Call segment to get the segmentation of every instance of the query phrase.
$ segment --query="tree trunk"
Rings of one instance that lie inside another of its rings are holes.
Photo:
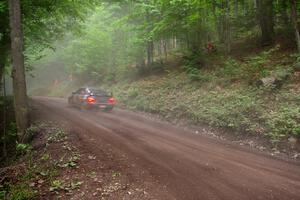
[[[0,55],[0,79],[1,81],[4,73],[5,65],[5,58]]]
[[[153,52],[154,48],[153,41],[148,41],[147,44],[147,65],[150,66],[153,62]]]
[[[174,39],[174,49],[177,49],[177,38],[175,34]],[[165,44],[166,44],[166,43],[165,42]]]
[[[154,50],[154,44],[153,39],[150,43],[150,47],[151,59],[151,65],[154,61],[154,55],[155,57]]]
[[[136,66],[140,74],[144,74],[145,70],[145,65],[146,67],[145,63],[144,52],[141,51],[141,54],[137,57],[137,61]]]
[[[165,38],[163,41],[163,48],[165,59],[166,63],[168,58],[167,46],[167,42]]]
[[[187,30],[185,35],[186,37],[186,44],[187,50],[190,50],[190,39],[188,31]]]
[[[7,60],[7,53],[10,46],[10,41],[5,38],[8,37],[4,35],[0,44],[0,80],[2,80],[2,78],[5,68]]]
[[[226,3],[226,12],[225,23],[225,27],[226,43],[225,41],[226,45],[226,52],[228,55],[231,51],[231,32],[230,11],[230,4],[229,0],[227,0]]]
[[[269,45],[273,43],[274,31],[273,9],[273,0],[259,0],[257,1],[258,11],[258,18],[261,31],[261,44],[264,46]]]
[[[163,51],[163,39],[160,39],[159,43],[158,44],[158,49],[157,47],[158,51],[158,56],[160,60],[161,63],[163,63],[162,53]]]
[[[288,29],[290,24],[289,22],[288,9],[288,2],[285,0],[281,0],[279,4],[279,8],[280,10],[279,9],[280,15],[280,19],[282,20],[280,20],[282,24],[285,29]]]
[[[9,13],[10,19],[11,41],[11,48],[12,64],[13,70],[12,68],[13,88],[14,98],[15,112],[16,122],[18,130],[18,139],[20,143],[26,141],[26,130],[29,124],[28,113],[28,109],[26,89],[25,70],[24,66],[23,45],[23,38],[21,22],[21,15],[20,0],[9,0]]]
[[[5,162],[7,158],[7,145],[6,140],[7,142],[6,126],[7,122],[6,117],[6,89],[5,74],[3,77],[3,86],[2,84],[3,90],[3,155]]]
[[[257,9],[257,0],[253,0],[253,5],[254,9]]]
[[[290,0],[291,4],[291,17],[295,33],[295,35],[297,46],[298,51],[300,54],[300,37],[298,25],[297,20],[297,5],[296,0]]]

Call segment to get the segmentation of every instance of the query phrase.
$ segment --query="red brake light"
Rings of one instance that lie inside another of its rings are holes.
[[[113,105],[117,102],[116,101],[115,99],[111,97],[110,99],[109,97],[108,103],[112,105]]]
[[[94,97],[90,96],[88,97],[87,98],[87,102],[91,104],[94,103],[96,102],[94,101],[96,101]]]

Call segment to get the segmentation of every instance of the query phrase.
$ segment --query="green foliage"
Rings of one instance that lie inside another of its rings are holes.
[[[11,124],[10,122],[7,128],[7,132],[6,137],[5,139],[3,135],[0,139],[0,142],[5,140],[7,144],[15,144],[15,143],[17,139],[17,129],[16,124],[15,122],[11,122]]]
[[[67,137],[64,131],[62,130],[57,130],[57,132],[53,133],[48,137],[47,142],[51,143],[52,142],[61,142],[65,140],[66,140]]]
[[[114,178],[120,177],[121,175],[121,173],[119,172],[113,171],[112,176]]]
[[[214,89],[210,91],[206,91],[206,86],[198,87],[193,87],[189,81],[189,77],[182,74],[174,78],[174,74],[170,74],[168,78],[157,80],[155,78],[143,81],[135,82],[125,86],[118,85],[114,87],[114,92],[118,100],[118,102],[129,107],[130,108],[159,113],[167,117],[189,118],[193,123],[204,122],[215,126],[226,127],[230,127],[235,129],[248,130],[257,123],[255,118],[260,112],[261,102],[255,98],[257,94],[256,90],[241,90],[232,88],[221,91]]]
[[[41,160],[46,161],[47,161],[51,158],[50,154],[46,153],[42,155]]]
[[[29,144],[25,144],[19,143],[16,145],[16,149],[19,154],[23,154],[28,152],[32,150],[32,146]]]
[[[8,199],[15,200],[29,200],[34,199],[34,198],[36,195],[35,191],[32,190],[28,184],[19,184],[15,185],[11,185],[9,189],[10,193],[9,194]]]
[[[17,126],[15,122],[11,122],[9,125],[8,130],[8,135],[9,135],[13,137],[17,135]]]
[[[28,129],[27,127],[26,134],[27,138],[30,142],[32,140],[35,135],[37,135],[41,128],[38,124],[32,124]]]
[[[50,191],[55,191],[64,189],[64,183],[62,181],[58,180],[53,180],[55,181],[52,181],[50,189]]]
[[[79,157],[75,155],[73,156],[63,165],[61,166],[64,167],[71,167],[72,168],[77,166],[77,161],[78,163]]]
[[[230,58],[224,62],[224,64],[219,72],[219,76],[224,76],[232,79],[233,80],[240,78],[243,73],[245,73],[242,68],[240,63],[237,60]]]
[[[108,88],[113,90],[120,104],[129,108],[158,113],[168,118],[189,118],[194,123],[204,122],[215,126],[224,127],[258,133],[265,131],[273,135],[281,135],[284,131],[277,128],[286,118],[289,124],[284,130],[293,129],[292,114],[284,110],[278,108],[279,104],[266,106],[269,102],[265,99],[266,92],[253,86],[263,77],[274,76],[278,81],[285,80],[294,73],[294,68],[288,64],[275,62],[274,55],[279,51],[279,46],[256,54],[236,59],[230,56],[230,49],[232,41],[245,41],[251,37],[256,37],[259,23],[256,16],[259,14],[254,1],[208,1],[200,0],[196,1],[186,0],[150,0],[146,1],[123,1],[99,4],[88,16],[85,22],[75,23],[81,29],[80,33],[68,33],[66,37],[56,43],[54,53],[49,50],[44,52],[47,56],[35,64],[45,69],[54,66],[59,66],[59,70],[64,72],[60,79],[64,81],[49,95],[58,96],[63,96],[74,86],[74,82],[88,84],[106,84]],[[55,36],[60,36],[61,30],[66,30],[65,22],[72,22],[65,11],[71,6],[71,16],[77,16],[76,11],[81,11],[79,4],[69,5],[72,1],[58,1],[53,7],[62,9],[54,12],[53,18],[47,13],[41,12],[44,6],[38,8],[38,12],[35,16],[40,16],[44,19],[41,30],[39,25],[37,29],[31,19],[26,21],[25,33],[36,32],[33,36],[38,36],[49,31],[48,26],[55,33],[57,29],[59,34],[50,34],[50,40]],[[185,55],[184,73],[176,73],[172,72],[164,77],[156,77],[154,72],[167,72],[166,67],[162,65],[173,50]],[[217,48],[213,55],[224,54],[225,50],[228,57],[220,59],[224,62],[216,67],[213,60],[209,62],[210,53],[206,46],[211,41]],[[275,11],[274,18],[277,25],[284,25],[279,23],[282,15],[287,9],[283,9],[281,14],[278,8],[282,8],[281,1],[275,1],[273,6]],[[138,70],[154,75],[132,83],[123,81],[130,79]],[[35,55],[35,51],[40,49],[38,43],[33,43],[28,50],[27,57]],[[273,109],[280,114],[277,119],[263,114]],[[61,139],[51,136],[48,141],[61,141]],[[75,81],[65,81],[69,75],[74,76]],[[287,134],[295,134],[296,131],[287,131]],[[32,1],[26,1],[30,7]],[[183,52],[193,52],[187,55]],[[27,38],[28,44],[32,40]]]
[[[24,56],[27,70],[32,70],[32,63],[44,56],[43,51],[46,48],[53,48],[52,43],[58,39],[63,37],[66,32],[79,32],[80,23],[90,10],[99,2],[92,0],[82,0],[72,1],[62,0],[60,1],[44,0],[40,2],[33,0],[25,0],[21,1],[22,19],[25,48]],[[0,1],[0,44],[1,52],[5,54],[1,55],[1,59],[7,59],[3,56],[8,56],[9,52],[9,31],[9,16],[7,2]]]
[[[218,77],[228,79],[232,81],[238,81],[250,83],[252,85],[253,85],[262,78],[270,76],[274,77],[278,81],[285,81],[295,71],[294,66],[290,65],[284,66],[276,64],[272,59],[274,55],[278,50],[278,46],[262,52],[254,56],[248,57],[243,62],[232,58],[228,58],[221,67],[221,69],[216,72]]]
[[[72,181],[68,184],[64,183],[64,181],[59,180],[55,180],[51,182],[51,186],[49,190],[54,192],[58,192],[60,190],[65,190],[71,192],[73,190],[80,188],[80,187],[83,183],[83,181]]]
[[[113,90],[119,104],[128,108],[157,113],[169,119],[180,118],[188,119],[193,123],[206,123],[213,126],[222,127],[226,127],[235,130],[244,131],[257,134],[265,134],[274,141],[290,135],[300,136],[299,122],[300,118],[299,101],[300,98],[298,93],[285,87],[275,93],[267,92],[263,89],[247,84],[257,73],[263,75],[264,70],[268,76],[273,76],[280,80],[292,76],[294,72],[294,65],[283,66],[280,62],[270,61],[275,58],[271,50],[262,53],[254,58],[250,57],[244,62],[229,58],[224,65],[216,67],[214,71],[207,72],[203,69],[187,66],[185,66],[185,73],[172,72],[165,76],[161,77],[151,77],[141,80],[128,83],[124,82],[113,85]],[[199,81],[199,76],[205,76],[205,81],[201,81],[202,84],[190,83],[191,75],[197,77],[192,80]],[[234,80],[234,83],[225,85],[224,82]],[[253,73],[245,70],[252,67],[254,68]]]
[[[115,72],[126,72],[125,66],[127,66],[135,60],[135,55],[140,51],[138,46],[131,43],[134,38],[134,32],[130,31],[128,25],[124,25],[117,22],[120,18],[114,13],[122,12],[120,7],[112,5],[113,6],[100,6],[96,8],[94,13],[90,16],[86,22],[82,24],[83,28],[80,35],[71,35],[61,44],[57,44],[57,51],[52,54],[52,57],[48,57],[48,59],[43,62],[52,63],[56,63],[58,62],[63,63],[63,67],[75,75],[80,75],[89,79],[104,81],[114,81],[120,73]],[[61,86],[65,87],[66,85]]]
[[[197,53],[192,53],[185,58],[185,64],[183,68],[187,74],[189,78],[193,81],[202,82],[207,82],[213,79],[214,78],[212,74],[206,73],[204,74],[202,70],[201,72],[201,68],[203,68],[204,62],[205,62],[203,57],[205,57],[199,52]]]
[[[4,2],[0,2],[0,13],[5,11],[6,5],[6,3]]]
[[[300,109],[298,105],[294,105],[284,104],[278,109],[280,110],[269,112],[270,113],[265,113],[266,122],[266,126],[269,132],[270,137],[276,140],[278,140],[289,135],[299,136],[300,134]]]
[[[293,66],[277,66],[274,71],[271,72],[278,80],[283,81],[290,77],[294,72],[295,70]]]

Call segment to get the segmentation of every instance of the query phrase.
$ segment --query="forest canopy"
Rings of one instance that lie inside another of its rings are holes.
[[[234,49],[234,44],[247,39],[250,43],[254,41],[257,46],[272,46],[279,35],[288,40],[296,47],[298,34],[299,36],[297,15],[293,15],[293,7],[299,13],[299,5],[292,1],[281,0],[277,1],[269,0],[164,0],[143,0],[129,1],[103,2],[91,10],[86,21],[80,23],[81,30],[79,34],[69,33],[64,39],[55,44],[56,52],[47,58],[49,65],[49,59],[56,63],[60,63],[69,73],[77,74],[85,77],[103,81],[104,79],[112,81],[132,70],[137,70],[142,73],[167,61],[169,56],[177,52],[191,57],[192,55],[203,56],[209,48],[229,56]],[[295,27],[293,16],[297,22]]]

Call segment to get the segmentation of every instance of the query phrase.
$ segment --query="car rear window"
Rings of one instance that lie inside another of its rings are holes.
[[[94,94],[95,95],[99,95],[108,96],[108,93],[106,91],[99,89],[90,89],[90,92]]]

